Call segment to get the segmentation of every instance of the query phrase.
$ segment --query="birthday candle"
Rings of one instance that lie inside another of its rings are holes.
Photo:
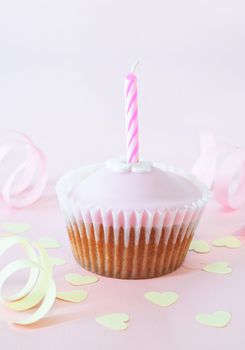
[[[127,163],[133,163],[138,162],[139,158],[138,154],[139,150],[138,133],[138,116],[137,93],[137,78],[134,72],[137,63],[136,63],[129,74],[125,77],[125,88],[126,110],[126,125],[127,147]]]

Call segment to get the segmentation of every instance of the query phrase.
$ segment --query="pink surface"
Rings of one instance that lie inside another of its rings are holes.
[[[98,283],[82,287],[90,293],[88,299],[80,304],[74,305],[60,301],[56,301],[55,305],[48,316],[38,324],[24,329],[10,324],[10,319],[22,318],[23,315],[17,315],[8,311],[1,306],[0,320],[1,340],[6,349],[13,349],[17,347],[21,349],[47,349],[56,348],[60,349],[77,348],[84,345],[89,349],[98,349],[111,348],[115,346],[119,349],[138,347],[145,349],[151,347],[157,349],[164,347],[176,350],[183,348],[183,342],[188,349],[216,349],[220,347],[224,350],[236,349],[243,350],[245,341],[244,328],[244,302],[245,282],[244,277],[245,255],[245,239],[239,237],[244,244],[240,249],[217,248],[213,247],[210,253],[201,255],[190,251],[184,266],[170,275],[154,279],[135,281],[118,280],[101,277]],[[84,272],[74,261],[71,255],[61,213],[58,208],[56,200],[53,194],[45,198],[32,209],[21,211],[2,211],[2,220],[26,221],[32,223],[32,229],[24,235],[35,239],[42,235],[51,235],[62,241],[63,247],[49,252],[54,256],[65,257],[67,265],[56,268],[55,279],[59,289],[72,289],[64,280],[64,274],[70,272]],[[244,210],[237,212],[226,212],[211,203],[205,213],[197,232],[197,236],[208,240],[224,235],[233,233],[241,226],[244,216]],[[215,329],[206,327],[199,324],[194,320],[196,314],[202,312],[211,312],[216,310],[225,310],[233,313],[231,322],[225,329]],[[98,325],[94,320],[96,316],[111,312],[122,312],[130,314],[130,320],[128,330],[120,332],[113,332]],[[147,291],[176,291],[180,296],[179,302],[167,308],[161,308],[146,301],[142,295]],[[234,271],[229,275],[214,275],[199,270],[203,263],[214,262],[220,260],[224,260],[230,263]],[[9,284],[13,287],[21,284],[21,280],[18,276]],[[7,260],[1,259],[1,266]]]
[[[245,146],[244,50],[244,2],[240,0],[175,1],[169,2],[155,0],[148,4],[139,1],[69,1],[13,1],[0,2],[0,97],[0,113],[1,127],[18,129],[28,134],[47,156],[49,169],[49,184],[53,188],[55,179],[67,170],[88,163],[95,163],[125,153],[125,124],[123,90],[123,77],[134,60],[139,57],[141,64],[137,70],[139,93],[140,153],[145,159],[155,159],[189,169],[199,153],[199,134],[203,130],[212,128],[217,138],[235,145]],[[8,321],[15,316],[1,307],[0,318],[1,346],[6,349],[74,349],[85,347],[90,350],[116,348],[120,350],[139,347],[143,349],[201,349],[244,350],[245,339],[244,326],[245,304],[244,300],[245,284],[244,274],[245,260],[245,245],[238,249],[213,248],[209,254],[199,255],[190,251],[185,265],[196,269],[182,269],[168,276],[146,281],[124,281],[101,278],[99,283],[84,287],[91,295],[82,305],[73,305],[58,301],[47,319],[27,330],[11,326]],[[28,235],[34,238],[51,233],[63,242],[63,248],[53,254],[66,257],[67,265],[57,268],[56,280],[60,288],[65,287],[64,276],[66,272],[81,271],[71,256],[62,216],[53,190],[45,193],[45,197],[31,209],[11,211],[1,210],[1,220],[28,221],[34,226]],[[197,232],[198,237],[211,239],[235,232],[244,224],[244,209],[237,211],[223,210],[211,203],[204,215]],[[94,316],[108,312],[127,312],[131,319],[128,330],[120,333],[107,330],[95,323]],[[225,329],[214,329],[202,326],[194,320],[196,313],[213,311],[223,309],[232,312],[232,321]],[[180,293],[179,302],[164,310],[144,300],[143,293],[150,290],[162,291],[171,290]],[[202,262],[211,262],[224,259],[232,264],[233,273],[221,277],[197,270]],[[17,278],[12,284],[21,284]],[[0,259],[1,266],[7,261]]]

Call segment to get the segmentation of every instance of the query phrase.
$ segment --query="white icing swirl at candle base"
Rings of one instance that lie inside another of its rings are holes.
[[[146,161],[141,161],[134,163],[127,163],[125,159],[123,158],[113,158],[115,159],[110,159],[106,161],[106,167],[114,172],[119,173],[126,173],[130,172],[135,173],[148,173],[152,171],[152,162]]]

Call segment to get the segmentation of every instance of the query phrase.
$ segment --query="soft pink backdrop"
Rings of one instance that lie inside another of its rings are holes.
[[[50,184],[43,199],[32,208],[24,211],[9,211],[2,205],[1,220],[28,221],[34,226],[28,236],[35,237],[48,234],[55,236],[63,242],[63,249],[55,254],[67,257],[67,265],[58,269],[56,279],[59,286],[65,288],[63,277],[66,271],[80,271],[71,257],[62,219],[52,187],[56,178],[66,170],[84,163],[99,161],[123,153],[125,145],[124,126],[123,77],[137,57],[141,62],[137,70],[139,83],[140,151],[144,158],[163,160],[189,169],[199,153],[199,132],[205,129],[213,129],[218,138],[245,147],[244,135],[245,125],[245,47],[244,42],[245,24],[244,20],[245,3],[241,1],[208,0],[166,1],[104,1],[60,0],[24,1],[11,0],[0,3],[0,128],[12,128],[21,130],[31,136],[34,142],[44,150],[48,158]],[[202,257],[194,253],[189,254],[188,263],[199,266],[199,262],[227,259],[234,267],[233,274],[226,276],[215,276],[203,272],[182,269],[167,277],[145,281],[121,281],[102,278],[98,284],[85,287],[90,293],[89,299],[80,305],[66,304],[58,301],[48,320],[30,330],[20,330],[9,325],[10,315],[1,307],[0,325],[1,343],[7,349],[63,349],[85,347],[92,350],[116,347],[120,349],[139,347],[143,349],[155,348],[178,349],[244,349],[245,339],[243,328],[245,308],[244,301],[245,283],[244,279],[245,251],[243,247],[236,251],[219,248]],[[199,227],[198,235],[209,239],[236,231],[244,221],[244,211],[228,212],[211,203]],[[99,313],[113,312],[127,312],[131,318],[128,331],[120,333],[108,331],[96,324],[93,319]],[[226,329],[211,329],[198,324],[193,320],[197,312],[210,312],[214,309],[226,309],[233,314],[231,323]],[[176,290],[180,295],[180,301],[170,308],[163,310],[144,301],[143,293],[148,290]]]

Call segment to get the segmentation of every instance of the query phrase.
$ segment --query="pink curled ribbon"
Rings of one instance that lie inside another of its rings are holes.
[[[193,175],[194,175],[205,183],[209,188],[213,190],[214,197],[218,203],[225,207],[233,209],[237,209],[245,204],[245,149],[228,145],[224,143],[217,143],[212,132],[203,132],[200,139],[201,147],[201,154],[195,163],[191,171]]]
[[[2,166],[1,173],[1,178],[4,173],[4,180],[1,179],[0,189],[2,198],[11,208],[21,208],[29,206],[36,202],[41,196],[47,183],[47,173],[46,158],[42,151],[34,145],[30,138],[23,133],[15,131],[0,131],[0,166]],[[8,159],[8,166],[11,170],[6,174],[6,169],[3,165]],[[23,153],[25,158],[17,161],[15,159],[23,158]]]

